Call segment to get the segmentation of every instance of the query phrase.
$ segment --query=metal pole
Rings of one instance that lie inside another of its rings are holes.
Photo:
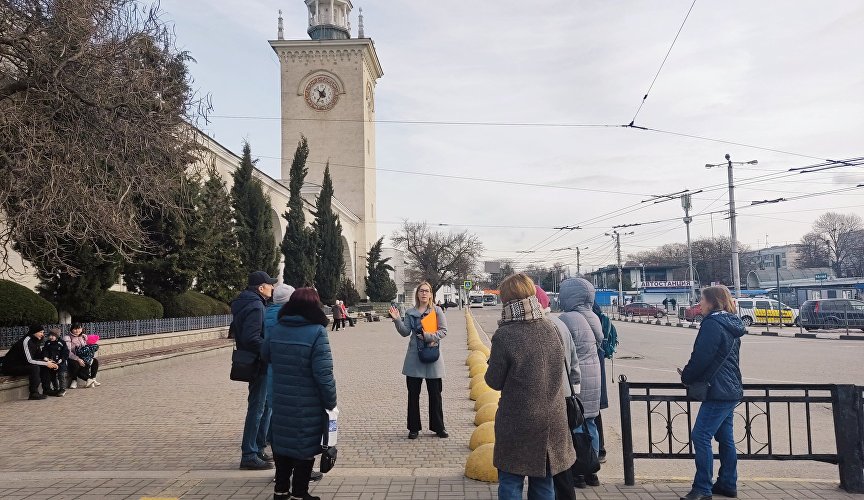
[[[631,404],[629,383],[624,375],[619,376],[619,394],[621,421],[621,429],[623,464],[625,484],[629,486],[635,485],[635,470],[633,446]]]
[[[737,237],[736,214],[734,194],[733,167],[730,154],[726,154],[726,158],[728,163],[728,179],[729,201],[731,244],[733,272],[733,280],[735,288],[735,294],[736,298],[741,298],[741,290],[739,260]]]
[[[691,207],[691,201],[690,194],[684,194],[682,197],[682,204],[685,212],[684,223],[685,221],[687,243],[690,283],[689,302],[692,306],[696,297],[694,271],[691,245],[690,226],[692,219],[689,215],[689,211]]]
[[[581,275],[581,271],[580,254],[580,248],[578,247],[576,248],[577,264],[577,275]]]
[[[623,275],[621,258],[620,235],[617,231],[613,231],[616,241],[617,262],[618,270],[618,292],[619,306],[623,306]]]
[[[776,280],[777,284],[777,292],[778,314],[778,327],[782,325],[783,308],[782,306],[780,282],[779,274],[780,258],[780,254],[775,254],[774,258]]]

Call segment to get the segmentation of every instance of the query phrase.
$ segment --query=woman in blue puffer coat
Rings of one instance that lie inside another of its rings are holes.
[[[702,313],[704,317],[695,341],[692,354],[684,369],[679,371],[682,383],[687,385],[702,381],[710,383],[707,396],[701,404],[691,435],[695,458],[696,471],[691,491],[681,500],[709,500],[715,495],[735,498],[737,494],[737,459],[733,429],[734,410],[744,395],[739,363],[741,337],[747,332],[743,323],[737,315],[736,304],[726,286],[712,286],[702,290]],[[720,465],[716,483],[712,484],[713,466],[712,437],[718,441]]]
[[[333,371],[333,362],[326,327],[329,321],[323,311],[318,293],[312,288],[302,288],[295,291],[279,313],[278,323],[271,329],[262,347],[262,359],[272,367],[272,412],[271,423],[272,447],[276,467],[275,500],[286,500],[290,497],[305,500],[317,500],[308,491],[315,456],[322,452],[321,441],[328,421],[326,411],[336,408],[336,386]]]

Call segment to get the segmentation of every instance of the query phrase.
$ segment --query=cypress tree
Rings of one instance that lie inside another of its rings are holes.
[[[157,208],[146,211],[142,217],[142,225],[147,231],[151,245],[133,261],[124,265],[124,281],[131,291],[140,293],[163,302],[189,290],[194,282],[202,263],[202,256],[206,245],[204,229],[210,221],[201,220],[201,215],[196,208],[201,194],[200,179],[196,176],[192,178],[186,178],[181,186],[175,187],[173,195],[178,206],[182,207],[182,212],[164,211]]]
[[[387,263],[391,258],[381,258],[383,242],[383,236],[371,247],[367,255],[367,271],[368,275],[365,279],[366,289],[366,293],[372,302],[388,302],[394,300],[397,294],[397,288],[395,283],[390,277],[388,271],[392,271],[395,269]]]
[[[251,159],[251,148],[248,142],[244,142],[242,158],[239,167],[232,174],[234,183],[231,192],[231,197],[240,252],[240,258],[244,274],[259,270],[265,271],[272,276],[277,273],[279,261],[278,254],[274,241],[270,199],[264,193],[260,181],[253,177],[254,164],[258,162]]]
[[[315,277],[315,284],[323,304],[333,304],[340,287],[340,279],[344,271],[342,232],[342,226],[332,207],[332,200],[334,193],[333,183],[330,175],[328,162],[325,169],[321,190],[316,202],[315,219],[312,225],[315,236],[317,263]]]
[[[239,245],[231,207],[231,200],[225,188],[225,182],[213,166],[208,171],[208,179],[204,184],[198,207],[198,211],[204,227],[202,260],[195,287],[199,291],[225,303],[229,303],[245,285],[245,269],[242,265]]]
[[[294,156],[289,174],[289,200],[287,206],[288,210],[282,215],[288,223],[281,245],[281,250],[285,258],[283,277],[285,283],[295,287],[311,286],[315,280],[316,268],[316,240],[312,229],[305,226],[305,217],[301,192],[307,173],[306,162],[309,153],[308,142],[302,135]]]
[[[344,301],[347,306],[354,306],[359,303],[361,298],[352,281],[346,277],[343,276],[343,278],[337,298],[340,300]]]

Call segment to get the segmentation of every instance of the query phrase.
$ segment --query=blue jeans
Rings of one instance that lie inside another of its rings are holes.
[[[242,453],[242,459],[252,459],[265,448],[269,425],[271,411],[266,401],[267,391],[267,378],[265,374],[261,374],[254,381],[249,383],[248,404],[241,447]]]
[[[498,497],[499,500],[521,500],[525,476],[518,475],[506,472],[499,469],[498,474],[499,478]],[[555,500],[555,496],[553,478],[551,474],[547,472],[547,477],[528,477],[528,500]]]
[[[591,437],[592,444],[592,448],[599,454],[600,447],[599,434],[595,419],[596,417],[588,418],[585,419],[588,429],[589,434]],[[582,428],[581,426],[573,431],[576,433],[582,433]]]
[[[719,487],[732,491],[737,490],[737,457],[733,432],[734,409],[738,406],[738,401],[706,401],[701,404],[691,435],[695,457],[696,471],[692,487],[693,491],[706,495],[710,495],[712,490],[713,464],[712,437],[717,440],[719,447],[719,457],[721,465],[718,474],[717,483]]]

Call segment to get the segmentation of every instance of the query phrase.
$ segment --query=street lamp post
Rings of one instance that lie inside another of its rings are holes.
[[[740,165],[747,164],[754,165],[758,164],[758,160],[753,160],[746,162],[732,162],[730,154],[725,155],[727,163],[711,164],[706,164],[705,167],[709,169],[715,167],[726,165],[728,166],[728,182],[730,230],[732,258],[732,270],[736,298],[741,298],[740,268],[737,238],[736,215],[734,193],[733,165]]]

